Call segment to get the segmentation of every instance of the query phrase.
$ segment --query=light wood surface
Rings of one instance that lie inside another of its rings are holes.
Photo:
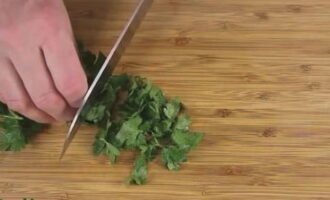
[[[149,182],[146,186],[125,186],[123,182],[129,173],[134,155],[126,152],[116,165],[110,165],[105,157],[94,157],[90,151],[96,129],[83,127],[61,163],[58,158],[66,129],[65,125],[56,124],[36,137],[22,153],[0,153],[0,197],[6,200],[33,197],[37,200],[127,200],[131,199],[152,200],[204,200],[242,200],[259,199],[330,200],[330,0],[156,0],[154,4],[116,71],[146,76],[163,89],[168,96],[181,96],[193,118],[193,130],[205,132],[205,137],[200,147],[190,154],[189,159],[180,172],[169,172],[162,167],[158,159],[150,165]],[[135,4],[136,0],[66,0],[77,37],[83,40],[89,48],[107,52],[126,22]]]

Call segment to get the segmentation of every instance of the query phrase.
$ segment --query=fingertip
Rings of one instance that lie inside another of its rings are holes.
[[[63,121],[64,121],[68,122],[66,121],[71,121],[73,118],[75,114],[76,110],[71,108],[68,108],[64,111],[63,116]]]
[[[79,108],[80,107],[82,103],[82,99],[78,100],[74,102],[73,102],[71,106],[74,108]]]

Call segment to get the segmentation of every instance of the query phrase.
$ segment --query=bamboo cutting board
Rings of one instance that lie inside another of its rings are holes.
[[[0,198],[13,200],[31,196],[36,200],[128,200],[132,199],[151,200],[173,200],[182,199],[197,200],[296,199],[300,200],[315,199],[321,200],[330,199],[330,0],[324,0],[169,0],[156,0],[153,6],[123,58],[115,73],[138,74],[149,78],[164,90],[168,96],[180,96],[193,118],[193,130],[205,132],[205,137],[200,147],[190,154],[189,159],[180,172],[169,172],[162,167],[158,159],[150,165],[149,182],[146,186],[125,186],[123,182],[129,173],[134,155],[126,152],[116,165],[110,165],[105,157],[94,157],[90,151],[96,129],[83,126],[62,162],[57,162],[66,129],[65,125],[57,124],[37,135],[22,153],[0,153]],[[126,22],[135,4],[136,0],[66,0],[76,35],[91,49],[107,52]]]

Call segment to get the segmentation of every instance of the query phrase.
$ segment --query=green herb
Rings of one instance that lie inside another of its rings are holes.
[[[128,181],[129,184],[137,184],[142,185],[140,184],[145,184],[147,179],[146,180],[147,174],[147,159],[145,155],[143,154],[139,156],[138,156],[135,161],[133,171],[132,169],[131,175]]]
[[[97,85],[97,95],[88,101],[81,115],[80,121],[89,124],[97,126],[100,129],[96,135],[93,147],[93,151],[95,155],[106,155],[112,163],[116,163],[117,159],[120,155],[121,150],[139,151],[139,155],[135,160],[133,169],[127,182],[130,184],[143,184],[147,182],[148,164],[150,162],[159,155],[161,156],[164,166],[170,170],[176,170],[180,169],[181,164],[187,160],[187,154],[201,141],[203,134],[199,133],[193,133],[189,130],[191,122],[190,117],[184,113],[183,105],[179,98],[166,99],[161,89],[153,85],[148,79],[137,76],[123,75],[115,75],[103,78],[101,82]],[[8,110],[5,105],[0,104],[0,115],[3,119],[0,126],[3,129],[1,143],[1,149],[6,150],[19,151],[25,146],[31,133],[37,132],[42,126]],[[88,78],[88,83],[92,82],[106,58],[101,52],[96,56],[80,44],[78,45],[82,63],[86,71]]]
[[[44,126],[44,125],[37,123],[11,111],[3,104],[0,101],[0,150],[5,151],[19,151],[23,149],[26,145],[33,134],[41,130]]]
[[[166,99],[161,89],[155,86],[148,80],[139,76],[117,75],[113,75],[102,83],[99,89],[101,91],[97,97],[88,103],[83,115],[82,120],[83,121],[97,125],[100,129],[96,137],[94,144],[94,153],[97,155],[103,154],[109,157],[111,162],[115,163],[119,155],[121,150],[130,150],[139,151],[140,155],[136,159],[128,183],[133,184],[144,184],[147,180],[147,164],[154,159],[157,155],[161,155],[164,165],[170,170],[179,170],[181,163],[187,161],[187,155],[201,140],[203,135],[200,133],[193,133],[189,131],[191,121],[189,116],[183,113],[183,106],[179,98]],[[82,54],[89,55],[90,60],[86,60],[84,64],[87,69],[87,74],[93,74],[94,71],[90,72],[90,66],[98,69],[105,59],[105,55],[99,54],[97,58],[90,52],[81,49]]]
[[[187,160],[186,156],[186,152],[182,149],[176,146],[170,146],[162,149],[162,158],[163,162],[168,169],[172,170],[176,170],[180,169],[180,165],[181,163],[186,161]]]

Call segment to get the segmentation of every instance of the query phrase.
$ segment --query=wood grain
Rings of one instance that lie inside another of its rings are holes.
[[[134,155],[126,152],[116,165],[110,165],[105,158],[92,156],[91,148],[96,129],[83,127],[62,162],[57,162],[66,129],[65,125],[58,124],[38,135],[22,153],[0,153],[0,197],[4,199],[19,199],[23,197],[33,197],[37,200],[68,200],[113,199],[174,200],[178,199],[207,200],[279,199],[320,200],[330,199],[330,4],[329,0],[278,0],[274,1],[254,0],[155,0],[155,3],[118,67],[116,73],[138,74],[149,78],[163,89],[168,96],[181,96],[194,120],[193,129],[204,132],[206,136],[199,148],[190,154],[189,160],[180,172],[169,172],[162,167],[159,160],[150,164],[149,183],[144,186],[126,186],[122,183],[128,175]],[[136,0],[66,0],[67,5],[77,37],[84,41],[89,48],[107,52],[126,22],[135,4]]]

